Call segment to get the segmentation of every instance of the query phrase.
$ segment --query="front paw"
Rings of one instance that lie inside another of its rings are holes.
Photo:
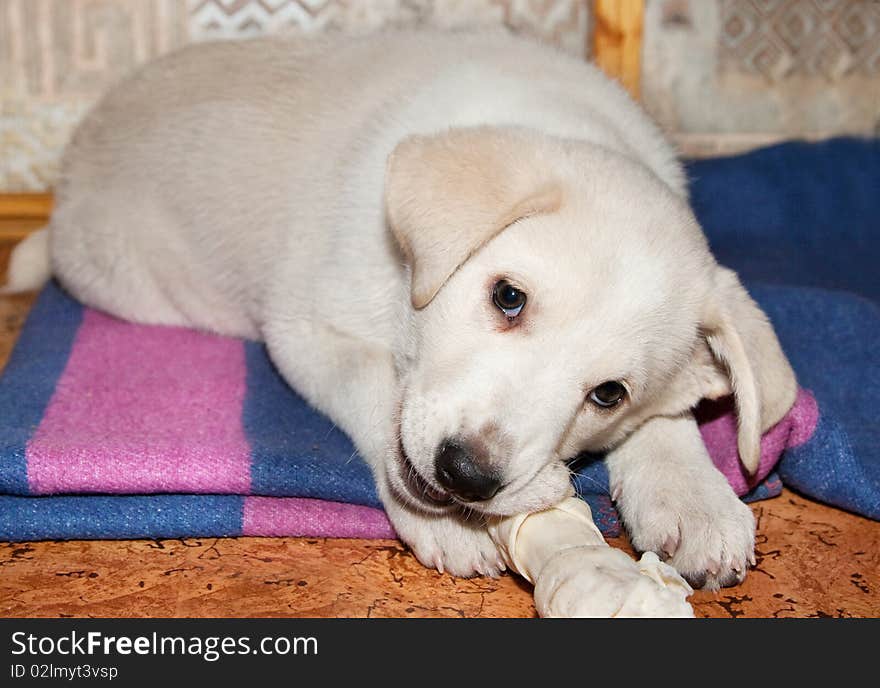
[[[477,575],[496,577],[505,570],[506,565],[497,547],[491,539],[485,526],[476,515],[466,519],[457,511],[439,514],[422,513],[406,507],[389,508],[385,505],[391,521],[401,540],[408,546],[423,565],[461,577],[471,577]]]
[[[632,544],[639,552],[653,551],[678,570],[695,589],[714,590],[739,584],[744,580],[749,564],[754,564],[755,520],[750,508],[739,499],[724,478],[701,483],[683,484],[675,488],[658,488],[635,495],[623,495],[618,506],[629,531]]]

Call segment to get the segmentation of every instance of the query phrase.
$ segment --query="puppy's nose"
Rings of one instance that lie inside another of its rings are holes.
[[[496,494],[501,486],[500,481],[497,476],[483,469],[466,448],[459,444],[447,441],[442,444],[437,454],[435,464],[436,479],[441,485],[460,500],[467,502],[484,501],[489,499]]]

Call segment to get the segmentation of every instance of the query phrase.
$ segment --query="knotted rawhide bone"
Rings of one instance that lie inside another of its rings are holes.
[[[505,558],[508,567],[534,584],[535,605],[541,617],[694,617],[693,610],[686,598],[694,591],[674,568],[664,563],[652,552],[645,553],[638,562],[623,552],[609,546],[594,523],[589,506],[581,499],[570,497],[546,511],[497,519],[490,523],[489,532]]]

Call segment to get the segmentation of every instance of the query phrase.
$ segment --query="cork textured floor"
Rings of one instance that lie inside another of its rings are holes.
[[[309,617],[534,617],[530,587],[517,577],[458,579],[425,569],[398,541],[379,541],[284,538],[225,538],[209,539],[0,543],[0,617],[253,617],[276,616]],[[741,586],[716,592],[697,592],[690,598],[699,617],[880,617],[880,524],[812,501],[786,490],[780,497],[751,505],[758,523],[756,566]],[[0,297],[0,366],[4,365],[34,296]],[[615,538],[610,544],[630,551],[625,538]],[[0,245],[0,266],[5,265],[9,247]]]

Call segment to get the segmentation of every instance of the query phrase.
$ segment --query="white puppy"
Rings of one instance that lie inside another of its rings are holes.
[[[83,302],[137,322],[198,327],[223,334],[263,339],[285,380],[347,432],[371,467],[393,525],[423,563],[458,574],[496,574],[504,565],[482,522],[485,516],[539,510],[572,493],[565,461],[583,450],[607,450],[613,492],[637,549],[657,551],[697,585],[729,585],[742,579],[753,555],[754,519],[711,463],[689,410],[702,398],[736,393],[742,463],[755,470],[761,434],[792,405],[797,384],[770,325],[732,273],[717,265],[688,206],[682,168],[658,131],[625,92],[589,64],[506,34],[398,33],[356,39],[264,40],[194,46],[159,60],[115,88],[81,124],[65,155],[50,232],[33,237],[19,252],[32,258],[49,239],[52,272]],[[13,282],[49,276],[48,250],[43,270],[13,265]]]

